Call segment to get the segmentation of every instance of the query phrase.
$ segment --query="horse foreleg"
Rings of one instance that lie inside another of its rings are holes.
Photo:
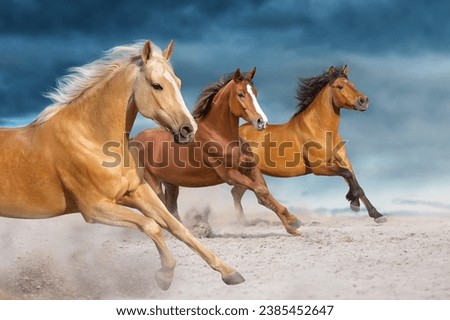
[[[355,212],[359,212],[360,210],[360,200],[359,202],[360,196],[360,191],[359,191],[355,188],[354,183],[350,183],[348,179],[344,177],[345,182],[346,182],[349,187],[349,190],[345,197],[350,202],[350,206],[351,210]]]
[[[276,213],[279,218],[283,224],[287,232],[295,236],[299,236],[303,234],[296,229],[301,226],[301,222],[295,216],[290,213],[286,207],[282,205],[277,201],[266,187],[264,190],[263,186],[259,186],[254,190],[253,190],[255,194],[258,199],[259,203]]]
[[[285,217],[288,225],[291,229],[292,227],[296,229],[301,226],[301,223],[296,216],[290,213],[286,207],[282,205],[274,198],[272,194],[268,191],[267,198],[262,197],[258,199],[262,204],[275,212],[280,212],[281,216]],[[249,177],[257,184],[265,186],[268,189],[267,184],[261,172],[258,168],[255,167],[250,169],[249,173]],[[298,231],[297,231],[293,234],[297,235]],[[290,234],[291,232],[287,229]]]
[[[82,214],[87,222],[92,223],[99,223],[116,226],[135,228],[139,229],[154,241],[160,256],[162,267],[156,273],[155,277],[158,285],[161,289],[166,290],[170,287],[173,278],[176,261],[171,255],[163,237],[162,231],[158,224],[153,219],[143,216],[112,202],[104,201],[93,206],[86,206],[87,208],[82,210]]]
[[[178,210],[177,201],[179,193],[179,186],[174,185],[166,182],[164,182],[165,192],[165,204],[167,208],[177,220],[181,222],[181,219],[179,215]]]
[[[388,220],[380,213],[377,210],[371,203],[366,196],[363,190],[359,184],[354,173],[350,170],[342,168],[338,170],[338,174],[344,178],[349,186],[349,191],[346,196],[347,200],[349,200],[351,208],[355,211],[359,211],[359,205],[360,207],[359,199],[361,199],[365,206],[367,210],[370,217],[374,218],[375,222],[379,223],[383,223]]]
[[[205,247],[202,243],[191,234],[188,229],[181,224],[166,208],[157,196],[145,182],[139,186],[135,191],[125,196],[121,199],[122,203],[140,210],[144,215],[151,218],[157,222],[162,228],[166,229],[177,238],[182,241],[201,257],[210,267],[220,273],[224,282],[229,285],[239,284],[245,281],[241,274],[234,269],[227,265],[211,251]]]
[[[251,189],[255,194],[258,199],[259,203],[265,206],[276,213],[288,233],[298,236],[302,234],[297,229],[301,224],[296,217],[288,212],[287,208],[278,203],[270,193],[262,175],[258,169],[253,169],[246,175],[244,175],[237,170],[229,169],[225,171],[225,169],[219,171],[217,167],[216,170],[227,183],[236,186]],[[258,170],[256,173],[255,170]]]

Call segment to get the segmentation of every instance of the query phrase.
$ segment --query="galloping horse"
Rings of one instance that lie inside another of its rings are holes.
[[[316,77],[308,78],[301,81],[297,94],[297,98],[299,102],[297,111],[287,123],[279,125],[269,125],[264,132],[258,132],[248,125],[241,126],[239,131],[241,138],[248,142],[260,169],[264,174],[276,177],[289,177],[300,176],[312,173],[316,175],[343,177],[350,187],[346,197],[353,211],[360,211],[360,198],[366,207],[370,217],[374,218],[377,223],[382,223],[387,221],[385,217],[379,213],[367,198],[363,190],[358,183],[350,162],[347,156],[343,141],[338,131],[341,109],[364,111],[368,109],[368,97],[357,90],[352,82],[348,81],[348,67],[338,68],[330,67],[328,71]],[[246,189],[238,186],[231,189],[236,209],[242,215],[241,199]]]
[[[251,82],[256,70],[255,68],[243,76],[238,68],[235,73],[205,88],[198,100],[193,114],[198,126],[194,141],[184,146],[175,145],[171,142],[170,135],[159,129],[152,129],[141,132],[132,141],[133,146],[137,146],[140,152],[140,158],[146,169],[144,177],[147,181],[166,204],[167,208],[179,219],[177,207],[177,200],[180,186],[191,187],[199,187],[210,186],[225,183],[250,189],[255,193],[260,203],[272,210],[277,214],[288,232],[294,235],[301,235],[296,229],[300,224],[296,217],[289,213],[287,209],[276,201],[269,191],[262,175],[257,167],[245,155],[238,133],[240,117],[249,122],[255,129],[260,131],[266,128],[267,120],[256,99],[257,91]],[[164,195],[161,184],[166,187]]]
[[[164,240],[161,228],[166,229],[196,252],[215,270],[220,272],[225,283],[236,284],[243,282],[243,277],[207,249],[177,220],[173,217],[143,178],[143,169],[138,166],[137,155],[130,150],[128,136],[138,112],[160,124],[180,143],[192,141],[197,125],[187,109],[180,92],[180,81],[175,75],[169,62],[173,49],[173,41],[163,52],[148,41],[128,46],[119,46],[108,51],[104,57],[84,66],[72,69],[73,73],[61,79],[56,89],[47,96],[55,102],[43,111],[34,122],[25,127],[0,130],[0,216],[14,218],[50,218],[69,213],[80,212],[87,223],[98,223],[139,229],[154,241],[159,252],[162,266],[156,274],[156,280],[161,289],[167,290],[171,283],[176,262],[169,252]],[[137,208],[143,215],[124,207]]]

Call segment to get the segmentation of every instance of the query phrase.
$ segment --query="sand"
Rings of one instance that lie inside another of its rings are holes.
[[[46,220],[28,220],[0,219],[0,297],[4,299],[450,299],[450,214],[403,216],[389,216],[388,224],[378,225],[363,213],[331,216],[320,214],[301,215],[303,237],[293,237],[287,234],[274,216],[266,213],[251,216],[254,225],[243,227],[237,224],[232,213],[225,217],[211,212],[210,217],[211,237],[200,240],[242,274],[247,281],[237,286],[227,286],[221,280],[219,274],[211,269],[183,243],[166,234],[167,243],[178,263],[171,289],[161,292],[154,280],[154,273],[159,267],[159,259],[154,244],[138,231],[85,223],[79,214]]]

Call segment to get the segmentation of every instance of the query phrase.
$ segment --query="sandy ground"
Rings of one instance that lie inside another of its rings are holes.
[[[244,227],[237,225],[232,214],[226,217],[212,213],[210,219],[213,236],[201,240],[246,278],[246,282],[237,286],[227,286],[221,280],[219,274],[212,270],[184,244],[167,234],[167,243],[178,262],[172,287],[166,292],[160,290],[154,280],[154,273],[159,267],[159,259],[154,244],[138,231],[98,225],[87,225],[79,214],[46,220],[26,220],[0,219],[0,298],[27,299],[450,299],[450,215],[390,216],[387,224],[377,225],[363,214],[331,216],[311,214],[301,216],[303,237],[290,237],[272,215],[266,214],[250,217],[255,219],[253,226]]]

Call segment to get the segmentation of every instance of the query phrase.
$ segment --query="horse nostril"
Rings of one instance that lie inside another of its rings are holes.
[[[358,100],[359,105],[362,105],[368,102],[368,98],[366,97],[360,97]]]
[[[260,118],[256,120],[256,129],[258,130],[262,130],[266,128],[266,121],[262,118]]]
[[[193,132],[194,130],[192,126],[190,125],[183,125],[180,129],[180,133],[182,137],[186,138],[190,136]]]

